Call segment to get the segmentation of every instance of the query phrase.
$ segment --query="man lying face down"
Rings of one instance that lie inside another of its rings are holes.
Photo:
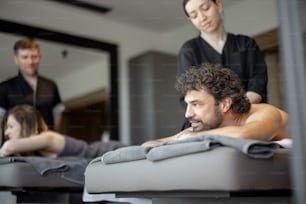
[[[179,76],[175,86],[179,93],[183,96],[187,106],[185,116],[191,124],[191,127],[184,130],[173,136],[150,141],[143,144],[145,146],[153,145],[162,142],[207,134],[219,135],[237,138],[252,139],[267,141],[274,140],[280,140],[287,137],[287,113],[269,104],[250,104],[245,91],[237,75],[229,69],[210,64],[204,64],[198,67],[194,67],[185,73]]]

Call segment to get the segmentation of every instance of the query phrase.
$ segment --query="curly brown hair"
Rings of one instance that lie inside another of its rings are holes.
[[[227,68],[224,68],[218,65],[208,64],[203,64],[197,67],[193,67],[183,74],[178,77],[176,82],[175,87],[180,94],[184,96],[190,91],[195,90],[199,90],[203,89],[213,96],[216,102],[217,103],[229,96],[232,100],[231,110],[235,113],[247,113],[250,109],[250,103],[242,84],[238,76],[231,70]]]

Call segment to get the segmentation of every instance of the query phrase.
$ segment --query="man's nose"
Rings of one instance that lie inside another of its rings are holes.
[[[31,56],[28,60],[28,63],[33,64],[35,60],[35,58],[34,60]]]
[[[186,119],[187,118],[192,118],[194,114],[194,113],[191,107],[189,106],[187,106],[185,114]]]

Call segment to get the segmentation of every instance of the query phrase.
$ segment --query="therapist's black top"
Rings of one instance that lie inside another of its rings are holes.
[[[20,72],[17,76],[0,83],[0,108],[6,111],[15,106],[18,105],[26,104],[34,106],[40,113],[50,128],[53,128],[54,123],[53,118],[53,110],[57,105],[61,104],[61,100],[57,86],[53,81],[48,79],[41,76],[38,76],[36,92],[33,89],[24,78]]]
[[[199,36],[184,43],[179,52],[178,63],[178,75],[179,75],[185,72],[193,66],[197,66],[206,63],[218,64],[231,69],[238,75],[246,91],[252,91],[258,93],[262,98],[262,102],[267,102],[267,83],[268,79],[267,72],[267,66],[260,50],[254,39],[243,35],[235,35],[229,32],[221,55],[202,38]],[[180,98],[182,105],[183,103],[183,98]]]

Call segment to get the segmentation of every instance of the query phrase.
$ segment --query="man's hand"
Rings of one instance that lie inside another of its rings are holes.
[[[150,140],[152,141],[148,141],[142,144],[141,146],[146,146],[144,147],[151,146],[155,145],[162,142],[158,140]]]
[[[193,131],[191,127],[189,128],[188,128],[182,131],[175,135],[175,140],[179,140],[189,138],[193,136],[197,136],[196,135]]]
[[[152,146],[162,142],[166,142],[175,140],[179,140],[188,138],[196,136],[203,134],[203,132],[200,133],[202,134],[197,133],[192,130],[192,126],[191,128],[188,128],[176,134],[176,135],[164,138],[162,138],[154,140],[148,141],[142,144],[142,146]]]

